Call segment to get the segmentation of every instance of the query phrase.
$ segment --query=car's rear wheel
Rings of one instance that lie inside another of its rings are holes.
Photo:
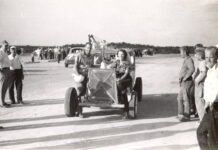
[[[134,89],[137,93],[138,101],[141,101],[142,99],[142,78],[141,77],[137,77],[135,83]]]
[[[65,106],[65,114],[67,117],[71,117],[75,116],[77,111],[78,105],[78,101],[76,89],[71,87],[71,88],[68,89],[65,95],[64,108]]]

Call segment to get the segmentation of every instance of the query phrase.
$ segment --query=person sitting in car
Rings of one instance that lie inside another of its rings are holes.
[[[117,59],[114,63],[110,64],[110,68],[115,68],[117,81],[118,93],[118,95],[120,99],[120,103],[124,103],[125,107],[124,108],[124,112],[123,119],[128,119],[130,118],[129,111],[129,105],[127,95],[127,91],[128,87],[131,87],[132,81],[132,79],[130,75],[130,63],[127,58],[128,58],[128,54],[127,53],[124,49],[119,49],[117,53]]]
[[[81,95],[85,94],[87,81],[88,71],[89,68],[94,65],[94,58],[92,54],[91,56],[91,44],[87,42],[85,48],[84,53],[80,53],[76,56],[75,61],[75,65],[74,69],[75,73],[73,74],[75,82],[76,82],[76,88],[78,97],[83,96]]]

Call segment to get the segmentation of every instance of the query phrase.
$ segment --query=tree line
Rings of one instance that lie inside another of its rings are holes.
[[[151,50],[153,50],[155,54],[176,54],[180,52],[179,49],[181,47],[177,46],[158,46],[142,44],[133,44],[124,42],[114,43],[116,42],[112,42],[107,44],[108,47],[111,47],[115,49],[125,48],[134,50],[135,51],[141,52],[141,53],[145,50],[153,49]],[[39,46],[23,45],[24,46],[20,45],[16,47],[18,48],[22,48],[25,54],[26,53],[31,53],[39,47],[43,49],[44,48],[53,48],[57,46]],[[61,46],[64,50],[75,47],[83,47],[86,45],[84,44],[66,44]],[[192,53],[194,53],[194,50],[195,46],[187,46],[191,52]]]

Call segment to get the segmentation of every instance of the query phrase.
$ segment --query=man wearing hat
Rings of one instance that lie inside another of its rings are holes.
[[[4,41],[1,42],[0,53],[0,99],[1,97],[0,105],[1,107],[5,107],[6,108],[10,106],[10,105],[5,102],[5,95],[9,86],[12,82],[10,74],[9,66],[10,68],[10,63],[7,52],[9,44],[8,42],[4,40]]]

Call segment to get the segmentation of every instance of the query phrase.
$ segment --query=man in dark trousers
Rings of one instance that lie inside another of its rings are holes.
[[[17,94],[17,100],[18,104],[24,104],[23,101],[22,94],[23,84],[22,80],[24,79],[23,71],[23,67],[21,62],[21,58],[20,57],[21,51],[20,49],[16,49],[15,47],[12,47],[11,50],[11,55],[9,55],[10,65],[10,71],[11,69],[14,73],[14,80],[9,89],[9,96],[11,100],[11,101],[15,103],[14,92],[14,85],[15,83]],[[13,48],[15,49],[13,50],[12,48]]]
[[[10,63],[7,52],[9,44],[7,41],[3,41],[1,42],[0,55],[0,84],[1,82],[0,87],[0,99],[1,97],[0,105],[1,107],[5,107],[6,108],[10,106],[10,105],[5,102],[5,95],[7,91],[7,90],[12,83],[13,79],[12,81],[11,74],[9,68],[10,67]]]
[[[208,69],[207,75],[204,84],[204,90],[205,110],[204,115],[197,130],[197,137],[199,145],[201,150],[217,150],[218,148],[218,143],[217,145],[218,137],[218,62],[217,64],[218,56],[218,50],[214,47],[210,47],[205,49],[205,57],[206,65]]]
[[[58,48],[57,55],[57,59],[58,65],[60,63],[61,59],[61,50],[59,46]]]
[[[187,47],[181,47],[180,50],[181,55],[184,60],[182,67],[179,74],[179,78],[180,90],[177,98],[178,102],[178,119],[181,121],[189,121],[190,119],[190,102],[192,101],[193,95],[194,81],[193,83],[192,74],[194,73],[195,69],[193,60],[189,55],[189,51]]]

